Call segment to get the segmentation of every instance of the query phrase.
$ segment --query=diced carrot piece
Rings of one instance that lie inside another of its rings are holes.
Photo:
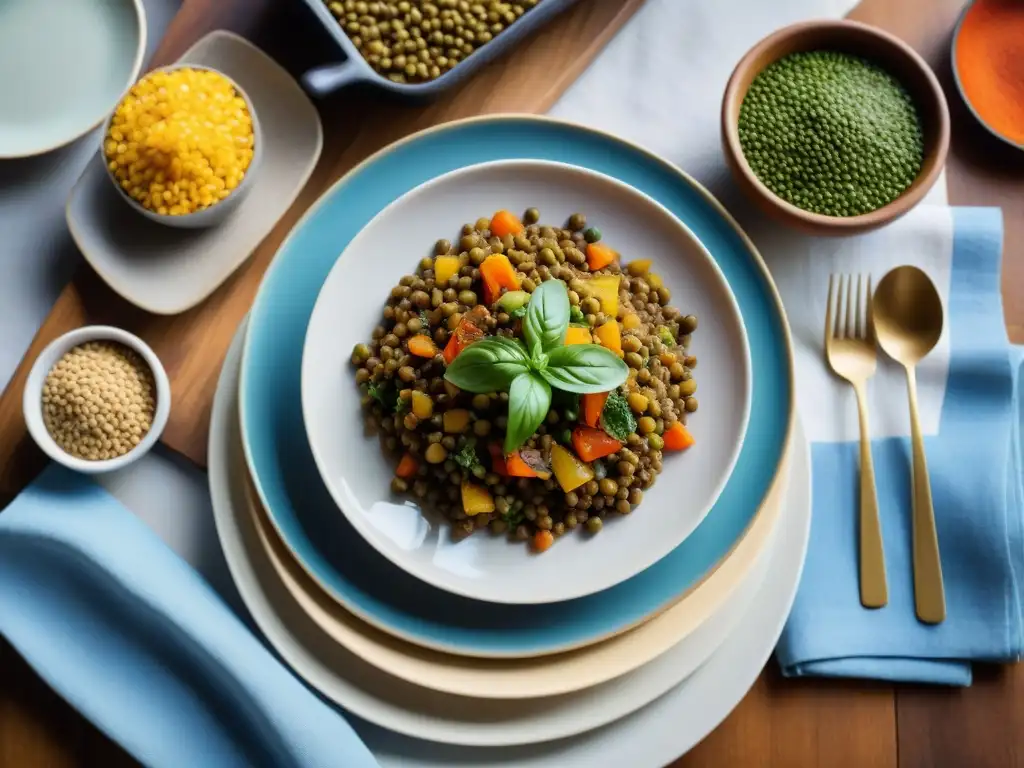
[[[490,223],[490,229],[492,234],[498,237],[503,237],[507,234],[516,235],[522,233],[525,229],[518,217],[506,210],[499,210],[493,216]]]
[[[530,466],[525,463],[517,451],[505,456],[505,465],[509,476],[531,478],[539,476]]]
[[[544,530],[540,530],[533,536],[533,547],[537,553],[542,553],[551,547],[554,542],[554,536],[550,531]]]
[[[588,426],[598,428],[600,421],[600,417],[609,393],[603,393],[585,394],[581,396],[581,407],[583,419],[583,423]]]
[[[684,450],[690,447],[695,443],[695,439],[682,423],[677,421],[670,426],[663,434],[664,450],[677,451]]]
[[[602,458],[616,452],[622,448],[622,443],[610,436],[602,430],[586,426],[578,426],[573,430],[572,437],[573,446],[579,458],[586,462],[591,462],[597,459]]]
[[[588,265],[591,271],[602,269],[613,263],[618,256],[617,252],[605,245],[599,242],[587,244],[586,254]]]
[[[483,325],[483,320],[489,314],[485,308],[478,306],[461,318],[444,349],[443,356],[446,364],[450,364],[465,347],[482,338],[485,334],[474,321],[478,321]]]
[[[621,357],[625,356],[623,350],[621,343],[621,331],[617,320],[608,320],[596,329],[594,333],[601,345],[614,352]]]
[[[484,283],[485,304],[489,306],[500,298],[502,288],[512,291],[520,289],[520,280],[508,257],[503,254],[491,254],[480,264],[479,271]]]
[[[434,357],[437,353],[437,347],[430,337],[424,334],[416,334],[409,339],[408,344],[408,349],[411,354],[421,357],[428,358]]]
[[[396,476],[406,479],[416,476],[419,466],[418,462],[413,455],[409,453],[405,453],[400,461],[396,471]]]
[[[566,346],[593,343],[593,338],[589,329],[577,326],[571,326],[567,329],[564,344]]]

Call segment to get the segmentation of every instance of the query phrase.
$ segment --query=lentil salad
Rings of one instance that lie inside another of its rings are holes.
[[[582,213],[573,214],[562,228],[540,224],[540,212],[531,207],[521,219],[506,210],[464,226],[456,241],[438,240],[432,254],[393,287],[371,340],[352,349],[352,362],[369,426],[378,429],[383,449],[398,460],[391,491],[416,495],[425,507],[439,511],[450,520],[455,538],[483,529],[533,543],[535,550],[545,551],[557,537],[578,528],[596,535],[609,517],[631,514],[662,470],[664,453],[688,449],[695,441],[685,425],[687,414],[697,410],[695,358],[688,350],[698,319],[670,306],[671,293],[645,258],[624,263]]]

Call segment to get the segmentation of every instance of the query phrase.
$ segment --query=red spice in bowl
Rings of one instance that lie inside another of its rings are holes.
[[[977,119],[997,136],[1018,147],[1024,147],[1024,3],[1019,0],[976,0],[967,7],[954,34],[953,51],[953,69],[960,92]]]

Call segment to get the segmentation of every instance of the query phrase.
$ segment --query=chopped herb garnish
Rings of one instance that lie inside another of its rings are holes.
[[[397,394],[387,382],[384,383],[371,381],[367,385],[367,393],[379,403],[384,408],[389,410],[393,408],[395,404],[394,402]]]
[[[409,409],[411,404],[411,400],[407,400],[400,397],[398,397],[395,403],[394,408],[395,413],[400,414],[406,413]]]
[[[637,428],[637,422],[626,399],[617,389],[609,394],[600,417],[600,423],[605,432],[621,442],[625,442],[630,434],[634,433]]]
[[[518,308],[513,310],[509,313],[509,317],[513,319],[522,319],[526,314],[527,310],[527,306],[523,305]]]
[[[418,314],[421,322],[421,327],[419,333],[430,335],[430,324],[428,316],[426,310],[421,309]]]
[[[510,508],[507,512],[500,516],[510,529],[514,529],[520,525],[524,519],[524,514],[522,509]]]
[[[665,326],[659,326],[657,329],[658,336],[662,343],[668,346],[672,346],[676,344],[676,339],[671,329]]]
[[[481,465],[475,449],[475,444],[471,441],[467,441],[465,445],[454,455],[454,462],[468,471],[472,472],[474,468]]]
[[[578,306],[574,305],[570,307],[570,324],[581,325],[584,327],[589,327],[584,314]]]

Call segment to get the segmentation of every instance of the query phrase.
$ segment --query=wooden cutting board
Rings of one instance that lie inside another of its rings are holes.
[[[0,507],[43,467],[43,457],[27,436],[21,410],[22,389],[32,361],[50,341],[69,330],[86,324],[103,323],[127,328],[147,341],[164,363],[171,381],[173,404],[163,442],[199,464],[205,464],[209,412],[220,366],[237,324],[249,309],[263,274],[284,237],[304,211],[340,176],[378,149],[409,134],[444,122],[475,115],[506,112],[544,113],[639,7],[643,0],[584,0],[543,29],[536,37],[475,75],[466,85],[425,107],[383,102],[379,93],[344,91],[319,105],[326,138],[322,157],[303,193],[249,260],[213,296],[186,313],[171,317],[153,316],[130,305],[85,267],[62,293],[0,401]],[[315,38],[308,49],[285,42],[280,30],[289,29],[289,35],[320,32],[299,3],[261,0],[186,0],[155,57],[154,66],[174,61],[192,43],[211,29],[231,28],[249,37],[295,74],[318,62]]]

